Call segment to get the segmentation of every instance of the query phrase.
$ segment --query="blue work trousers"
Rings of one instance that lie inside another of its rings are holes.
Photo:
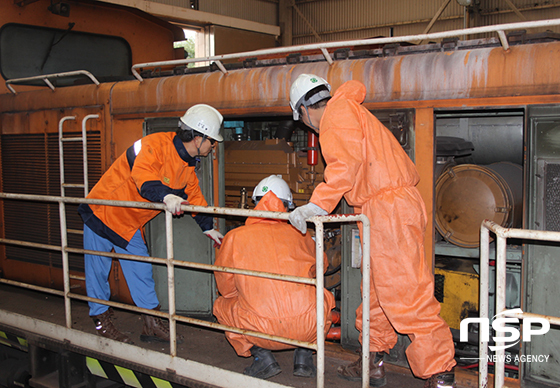
[[[120,264],[134,303],[139,307],[150,309],[157,307],[159,303],[155,290],[155,283],[153,279],[152,264],[147,262],[119,259]],[[85,254],[85,273],[87,296],[109,301],[111,293],[108,278],[112,263],[112,257]],[[114,249],[116,253],[143,256],[149,256],[146,245],[139,229],[134,235],[126,249],[120,248],[108,240],[96,234],[84,224],[84,249],[91,250],[109,252]],[[93,316],[101,314],[108,310],[108,306],[99,303],[89,302],[90,311],[89,315]]]

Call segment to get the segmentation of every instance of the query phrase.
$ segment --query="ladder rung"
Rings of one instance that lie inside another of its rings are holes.
[[[76,188],[83,188],[86,186],[83,184],[64,184],[66,183],[62,184],[63,187]]]
[[[83,230],[71,229],[67,229],[67,233],[76,234],[82,234],[83,236]]]
[[[65,141],[83,141],[83,137],[68,137],[66,138],[61,138],[60,140],[64,142]]]
[[[85,276],[69,275],[70,280],[71,279],[78,280],[84,280],[85,282]]]

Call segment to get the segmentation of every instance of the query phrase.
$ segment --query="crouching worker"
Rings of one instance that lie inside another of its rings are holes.
[[[316,342],[316,287],[304,284],[215,271],[217,286],[221,295],[215,302],[213,311],[219,322],[225,325],[308,342]],[[315,241],[308,235],[303,235],[285,221],[273,219],[247,218],[246,225],[228,232],[216,260],[215,265],[304,277],[315,277]],[[226,332],[226,337],[239,356],[254,357],[253,364],[245,369],[244,374],[263,379],[267,379],[280,373],[281,369],[271,351],[289,349],[295,346],[246,335]],[[285,212],[292,206],[292,196],[287,183],[278,176],[272,175],[262,180],[254,190],[252,199],[257,203],[255,210]],[[316,371],[311,350],[304,348],[295,348],[293,375],[304,377],[316,376]],[[325,334],[332,324],[331,310],[335,305],[334,296],[324,289]],[[325,256],[325,269],[327,264]]]
[[[219,133],[223,118],[217,110],[207,105],[200,104],[191,107],[179,121],[179,128],[175,132],[160,132],[149,135],[139,140],[114,162],[91,191],[87,198],[144,202],[164,202],[167,210],[176,215],[182,214],[181,204],[208,206],[201,192],[195,170],[199,157],[207,156],[215,147],[215,142],[224,140]],[[83,246],[87,250],[110,252],[114,249],[116,253],[149,256],[142,232],[143,226],[161,211],[156,210],[126,207],[92,205],[82,204],[78,210],[84,222]],[[139,261],[120,259],[120,264],[134,303],[141,308],[159,310],[160,306],[155,290],[151,263]],[[86,254],[84,258],[87,296],[108,301],[111,294],[108,279],[113,259],[106,256]],[[130,344],[131,339],[115,327],[111,319],[112,311],[107,305],[89,302],[90,313],[99,335]],[[145,342],[156,341],[169,341],[169,326],[159,318],[151,315],[142,315],[144,326],[140,339]],[[213,219],[203,213],[193,217],[205,235],[219,245],[223,236],[213,228]]]

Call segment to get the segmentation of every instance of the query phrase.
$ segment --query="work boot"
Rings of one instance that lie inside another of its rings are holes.
[[[386,380],[383,360],[384,352],[371,352],[369,360],[370,364],[370,386],[379,387],[386,385]],[[345,366],[340,366],[337,370],[338,376],[351,381],[360,381],[362,378],[362,358],[360,352],[360,357],[352,363]]]
[[[148,315],[143,314],[142,317],[144,324],[142,333],[140,337],[141,341],[146,342],[170,342],[170,334],[168,324],[167,322],[162,321],[162,319],[156,316]],[[179,335],[176,335],[176,340],[177,344],[181,344],[183,341],[183,336]],[[159,311],[162,307],[159,305],[153,309]]]
[[[243,374],[262,379],[267,379],[276,375],[280,373],[281,369],[278,363],[270,350],[265,349],[255,346],[250,349],[251,354],[254,358],[252,365],[248,367],[244,370]]]
[[[312,350],[304,348],[297,348],[294,352],[294,364],[293,375],[301,377],[312,377],[316,376],[316,368],[314,364],[312,354],[313,354]]]
[[[433,375],[425,381],[424,388],[456,388],[454,368],[451,371],[443,372]]]
[[[92,316],[91,317],[94,321],[97,333],[101,336],[129,344],[133,344],[133,341],[129,337],[122,333],[114,326],[111,318],[113,314],[111,307],[103,313],[98,315]]]

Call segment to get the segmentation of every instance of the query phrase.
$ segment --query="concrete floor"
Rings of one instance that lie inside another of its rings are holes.
[[[225,338],[223,332],[179,323],[176,331],[184,336],[185,341],[177,347],[177,356],[240,373],[252,363],[252,358],[238,357]],[[0,284],[0,309],[30,316],[64,326],[64,306],[62,298],[16,287]],[[355,359],[358,355],[341,348],[338,344],[327,343],[325,366],[325,388],[361,387],[361,382],[350,382],[337,377],[336,372],[337,367]],[[140,341],[142,326],[142,319],[138,314],[116,309],[114,322],[117,327],[131,337],[136,345],[165,353],[169,352],[169,345],[162,343],[144,343]],[[292,376],[293,360],[293,350],[275,352],[274,354],[282,369],[282,373],[271,378],[270,381],[294,387],[316,387],[316,380]],[[423,388],[424,381],[413,376],[408,369],[386,363],[387,381],[386,388]],[[95,333],[93,322],[89,317],[87,303],[73,300],[72,305],[73,329],[90,333]],[[472,386],[470,383],[463,386]]]

